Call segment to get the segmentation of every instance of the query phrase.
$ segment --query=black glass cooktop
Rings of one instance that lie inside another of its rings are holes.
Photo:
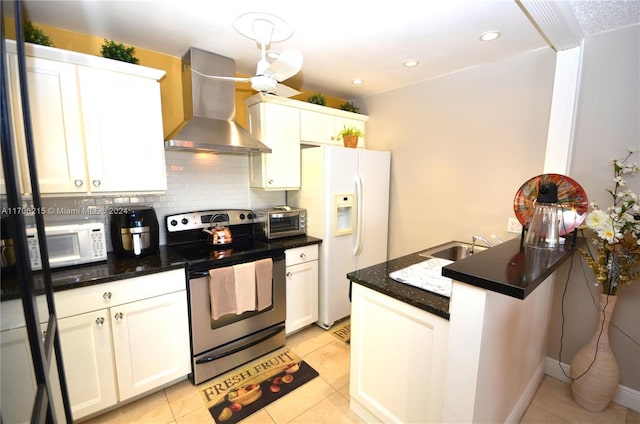
[[[215,268],[268,257],[276,257],[284,254],[284,247],[277,244],[255,239],[247,239],[235,240],[229,245],[214,246],[204,242],[198,242],[180,245],[171,247],[171,249],[187,261],[190,270],[199,270]]]

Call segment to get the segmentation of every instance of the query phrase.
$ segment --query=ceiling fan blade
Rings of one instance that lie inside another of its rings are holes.
[[[272,78],[278,81],[283,81],[295,75],[301,70],[303,62],[303,57],[300,51],[293,49],[285,49],[280,55],[278,59],[274,62],[264,71],[264,75]]]
[[[276,86],[276,94],[281,97],[285,97],[287,98],[292,97],[301,93],[301,92],[298,91],[290,87],[280,83],[279,82]]]
[[[201,73],[196,70],[192,68],[192,72],[200,76],[211,79],[224,80],[238,82],[249,82],[250,78],[239,77],[217,76],[209,75]]]

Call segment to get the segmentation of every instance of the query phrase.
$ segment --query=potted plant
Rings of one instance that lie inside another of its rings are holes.
[[[317,93],[312,95],[308,98],[308,102],[314,104],[322,105],[322,106],[326,105],[326,100],[325,96],[320,93]]]
[[[344,147],[357,148],[358,138],[363,135],[362,131],[358,128],[351,126],[344,126],[342,130],[338,133],[338,137],[343,139]]]
[[[139,64],[139,59],[134,56],[135,51],[135,47],[125,47],[122,43],[118,43],[112,40],[104,39],[104,43],[101,47],[101,53],[102,57],[121,61],[135,64]]]
[[[356,106],[355,105],[355,104],[351,102],[347,102],[345,103],[340,105],[340,109],[346,111],[352,112],[354,113],[358,113],[360,112],[360,108]]]
[[[25,41],[31,43],[46,46],[51,46],[52,48],[53,44],[50,37],[44,33],[44,31],[38,27],[34,26],[30,20],[26,20],[24,24],[23,30]]]

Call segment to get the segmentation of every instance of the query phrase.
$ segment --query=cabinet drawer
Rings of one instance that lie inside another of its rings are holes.
[[[55,293],[56,310],[58,318],[62,318],[99,309],[106,308],[186,289],[186,277],[184,268],[151,274],[92,286],[73,289]]]
[[[314,244],[315,245],[311,245],[285,250],[286,263],[286,267],[314,260],[318,260],[318,246]]]

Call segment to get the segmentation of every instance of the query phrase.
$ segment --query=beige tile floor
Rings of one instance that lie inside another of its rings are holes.
[[[319,372],[320,376],[242,421],[243,424],[316,424],[360,423],[364,422],[349,409],[349,346],[318,327],[312,326],[287,338],[287,346]],[[195,423],[199,424],[214,423],[195,386],[186,380],[118,409],[86,421],[91,424],[119,423],[180,424]],[[597,414],[590,413],[573,404],[568,384],[546,376],[521,423],[575,423],[640,424],[640,414],[616,404],[610,404],[604,412]]]

